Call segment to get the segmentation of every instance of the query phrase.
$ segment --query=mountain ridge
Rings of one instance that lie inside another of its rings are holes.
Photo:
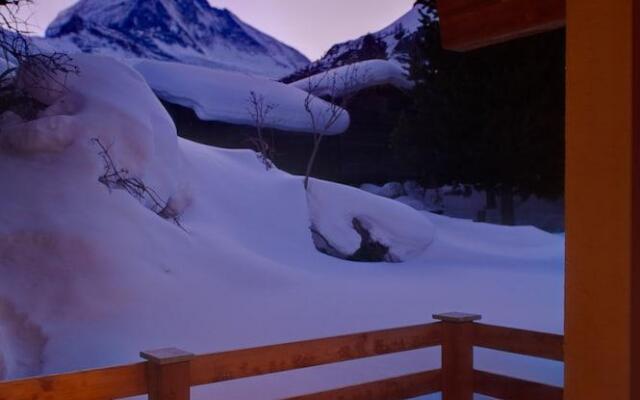
[[[212,7],[204,0],[82,0],[62,11],[48,27],[45,34],[47,43],[56,48],[94,53],[105,53],[128,58],[144,58],[179,62],[222,69],[245,72],[277,78],[292,72],[306,65],[309,61],[302,53],[247,24],[229,10]]]

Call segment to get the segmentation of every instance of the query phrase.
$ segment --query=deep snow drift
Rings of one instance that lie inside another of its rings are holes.
[[[286,131],[303,132],[314,132],[310,116],[304,109],[307,93],[295,87],[271,80],[242,73],[217,70],[177,63],[145,60],[134,63],[134,68],[140,72],[159,97],[167,101],[193,109],[200,120],[219,121],[242,125],[255,125],[251,113],[249,101],[252,91],[264,99],[264,106],[272,106],[273,110],[264,121],[264,127]],[[329,104],[322,99],[314,98],[310,106],[319,126],[324,125],[331,115]],[[341,134],[349,127],[349,114],[343,110],[336,122],[327,130],[326,134]]]
[[[6,379],[135,361],[140,350],[173,346],[200,353],[427,322],[432,313],[455,310],[483,313],[487,322],[554,332],[562,331],[563,267],[563,238],[530,227],[506,228],[435,216],[359,190],[327,182],[311,180],[312,195],[306,197],[301,178],[273,169],[266,171],[253,152],[216,149],[176,138],[175,126],[139,73],[108,58],[80,54],[76,59],[81,74],[68,76],[66,88],[33,92],[49,106],[35,121],[23,122],[16,115],[3,115],[0,124],[0,211],[0,372]],[[284,397],[437,366],[439,354],[436,349],[223,384],[194,390],[195,398],[256,399]],[[354,246],[345,218],[363,216],[373,233],[406,259],[403,263],[353,263],[323,255],[314,248],[309,229],[312,218],[339,246]],[[154,213],[149,203],[113,186],[111,190],[99,181],[106,166],[92,138],[100,139],[119,168],[144,181],[162,200],[173,200],[182,227]],[[559,384],[563,378],[560,364],[517,359],[491,352],[478,352],[479,367]]]

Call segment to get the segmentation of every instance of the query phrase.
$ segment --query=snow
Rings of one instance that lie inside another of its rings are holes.
[[[334,95],[340,97],[371,87],[386,85],[391,85],[402,90],[408,90],[412,88],[413,84],[408,79],[406,72],[398,63],[386,60],[368,60],[332,69],[325,72],[319,73],[289,84],[303,90],[310,90],[314,95],[321,96]]]
[[[217,70],[207,68],[176,63],[147,60],[141,60],[133,65],[144,77],[147,82],[160,98],[169,102],[192,108],[200,119],[210,121],[219,121],[242,125],[254,125],[249,108],[249,99],[252,91],[264,98],[265,105],[271,105],[275,107],[265,120],[265,127],[286,131],[301,132],[314,132],[310,117],[306,112],[304,106],[307,93],[294,87],[265,78],[253,76],[248,74]],[[322,126],[329,117],[330,105],[322,99],[314,98],[311,105],[318,122],[318,126]],[[337,121],[325,133],[330,135],[343,133],[349,127],[349,115],[344,110]]]
[[[564,238],[529,227],[510,228],[469,222],[417,211],[394,201],[328,182],[313,180],[308,198],[300,178],[275,169],[266,170],[252,151],[216,149],[177,138],[173,123],[139,73],[116,61],[89,55],[76,56],[81,74],[68,77],[65,91],[47,98],[50,105],[35,121],[23,122],[12,116],[0,124],[0,141],[16,145],[0,147],[0,180],[3,184],[0,208],[0,371],[7,379],[137,361],[139,351],[169,346],[204,353],[428,322],[432,313],[456,310],[482,313],[489,323],[553,332],[562,332]],[[229,399],[280,398],[439,366],[438,348],[194,389],[194,399],[222,398]],[[345,225],[353,215],[368,217],[374,232],[407,258],[401,263],[353,263],[320,254],[314,247],[309,229],[311,220],[341,234],[331,235],[338,245],[353,248],[354,242]],[[182,227],[155,214],[145,203],[121,190],[110,190],[98,181],[105,167],[91,138],[97,137],[107,145],[120,167],[141,178],[164,198],[189,198],[179,216]],[[561,364],[516,358],[478,350],[478,367],[561,385]],[[30,132],[37,144],[48,134],[65,137],[64,145],[34,145],[16,140],[20,132]]]

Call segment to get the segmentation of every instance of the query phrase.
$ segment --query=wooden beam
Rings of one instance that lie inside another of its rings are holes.
[[[333,400],[337,399],[344,400],[402,400],[421,396],[436,393],[441,390],[441,370],[434,370],[397,377],[328,391],[313,394],[291,397],[286,400]]]
[[[564,27],[565,25],[565,0],[439,0],[437,4],[440,21],[442,44],[444,48],[459,51],[466,51]]]
[[[548,385],[500,375],[476,370],[474,373],[474,389],[476,393],[499,399],[512,400],[563,400],[563,389],[558,387]]]
[[[640,1],[634,1],[633,6],[633,54],[633,92],[632,96],[633,122],[633,196],[633,212],[632,241],[633,245],[631,290],[632,300],[631,309],[632,329],[630,337],[632,338],[631,347],[631,376],[636,378],[631,380],[631,399],[640,399],[640,351],[640,244],[640,199]]]
[[[474,345],[479,347],[542,358],[558,361],[563,361],[563,336],[554,334],[529,331],[482,324],[475,324]]]
[[[195,386],[230,380],[327,364],[386,354],[437,346],[441,343],[441,327],[440,322],[422,325],[347,335],[329,338],[304,341],[198,356],[193,359],[191,365],[191,384]]]
[[[633,255],[638,244],[632,236],[633,226],[633,97],[633,13],[635,0],[567,0],[567,91],[566,224],[565,395],[568,400],[597,399],[638,399],[631,396],[630,389],[634,378],[630,366],[632,342],[631,321]]]

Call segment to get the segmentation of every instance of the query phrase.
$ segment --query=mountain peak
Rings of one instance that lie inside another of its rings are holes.
[[[206,0],[81,0],[74,5],[60,13],[46,30],[46,37],[53,41],[62,41],[84,52],[106,53],[129,57],[158,59],[246,72],[275,77],[283,76],[307,64],[309,60],[297,51],[245,23],[227,9],[218,9],[209,5]]]

